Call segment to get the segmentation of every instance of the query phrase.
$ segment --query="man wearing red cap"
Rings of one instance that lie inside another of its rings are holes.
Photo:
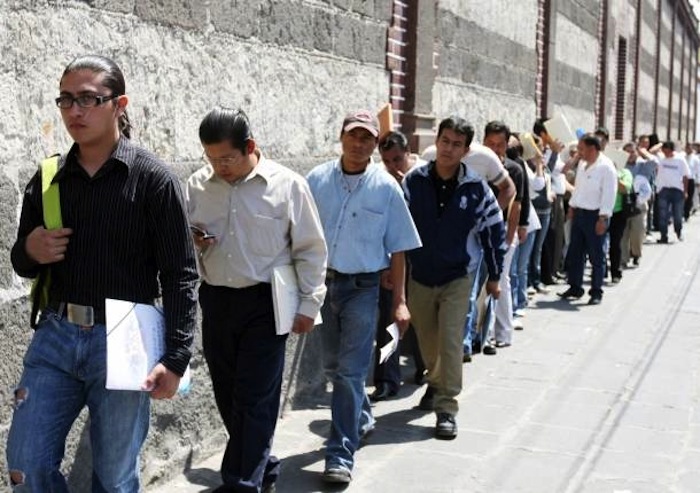
[[[377,318],[380,272],[389,268],[393,292],[392,314],[402,334],[407,329],[410,319],[405,297],[405,251],[420,247],[421,243],[399,185],[371,156],[377,144],[379,130],[376,118],[369,111],[358,111],[347,116],[343,122],[340,138],[343,153],[341,157],[318,166],[309,173],[307,179],[318,208],[328,249],[327,295],[321,310],[323,319],[322,336],[324,370],[333,387],[331,407],[332,423],[326,451],[324,482],[350,483],[355,454],[362,436],[373,429],[374,421],[364,385],[370,364]]]

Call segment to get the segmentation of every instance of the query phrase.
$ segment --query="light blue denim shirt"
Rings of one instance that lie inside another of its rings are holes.
[[[389,267],[391,253],[412,250],[422,245],[400,187],[394,178],[376,163],[371,161],[356,187],[351,191],[343,175],[340,160],[336,159],[317,166],[306,176],[318,209],[328,249],[328,268],[347,274],[375,272]]]

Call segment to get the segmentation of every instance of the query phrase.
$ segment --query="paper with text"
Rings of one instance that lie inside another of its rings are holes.
[[[273,297],[273,305],[275,317],[276,331],[277,335],[281,335],[288,334],[291,330],[300,303],[298,287],[298,282],[295,269],[292,265],[285,265],[273,268],[271,281]],[[315,319],[314,324],[318,325],[322,323],[320,312]]]
[[[106,298],[105,305],[107,340],[107,367],[106,388],[113,390],[131,390],[140,391],[148,375],[166,351],[165,336],[165,321],[162,309],[156,306]],[[188,389],[190,382],[189,366],[180,382],[179,390]]]
[[[379,364],[382,364],[398,349],[400,333],[399,335],[399,329],[396,323],[393,323],[384,329],[391,335],[391,341],[381,348],[380,349],[380,353]]]

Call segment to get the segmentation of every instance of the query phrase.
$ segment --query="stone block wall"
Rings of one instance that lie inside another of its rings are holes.
[[[530,130],[536,115],[535,96],[536,64],[535,41],[535,31],[537,20],[537,7],[535,2],[524,2],[516,6],[511,2],[504,0],[496,0],[488,2],[449,0],[438,2],[436,24],[436,49],[438,53],[438,68],[433,95],[433,111],[438,120],[455,113],[464,117],[475,126],[477,138],[481,138],[485,123],[494,119],[504,120],[512,129],[521,131]]]
[[[9,252],[14,240],[23,188],[43,155],[67,150],[70,143],[54,103],[62,70],[75,55],[98,52],[116,59],[126,76],[130,115],[135,127],[135,141],[161,155],[183,180],[201,164],[197,128],[202,117],[215,104],[243,107],[250,117],[255,137],[265,154],[301,172],[337,154],[341,121],[348,111],[360,108],[378,109],[390,93],[385,65],[386,34],[391,15],[391,0],[295,0],[289,1],[257,0],[228,2],[184,0],[137,1],[133,0],[38,0],[26,1],[0,0],[0,81],[5,89],[0,94],[4,116],[0,123],[0,148],[5,162],[0,174],[0,307],[4,356],[0,371],[0,397],[6,405],[0,408],[0,450],[4,450],[12,413],[9,404],[21,371],[21,359],[31,336],[28,324],[27,282],[13,274]],[[191,393],[172,402],[154,402],[151,431],[143,456],[143,479],[146,486],[178,472],[187,464],[221,449],[225,436],[215,408],[198,333]],[[284,403],[288,408],[310,399],[325,399],[317,338],[312,334],[304,339],[290,337],[284,387]],[[70,473],[73,492],[87,491],[90,463],[84,415],[70,434],[64,471]],[[5,484],[6,470],[3,453],[2,477],[0,484]]]

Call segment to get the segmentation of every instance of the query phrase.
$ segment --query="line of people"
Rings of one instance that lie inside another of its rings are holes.
[[[513,134],[502,121],[485,125],[483,145],[473,142],[475,129],[460,116],[447,117],[439,123],[435,145],[420,159],[410,153],[405,136],[396,131],[381,137],[376,116],[368,110],[349,113],[340,126],[341,156],[314,168],[304,177],[266,157],[257,144],[248,118],[242,110],[216,106],[198,126],[205,164],[188,179],[184,195],[174,174],[159,158],[131,142],[125,82],[119,67],[109,58],[91,55],[72,60],[61,77],[56,105],[74,143],[51,180],[37,172],[26,187],[11,264],[19,275],[44,281],[48,296],[25,359],[6,450],[11,485],[31,491],[68,491],[60,467],[68,431],[84,406],[91,411],[92,491],[139,492],[138,455],[148,432],[150,400],[173,397],[192,354],[198,280],[204,356],[211,376],[216,404],[229,436],[221,466],[221,492],[274,492],[281,466],[271,449],[279,408],[287,332],[277,330],[271,279],[274,267],[293,265],[298,281],[299,306],[289,332],[310,333],[320,311],[324,373],[332,384],[331,419],[322,480],[332,483],[350,483],[360,442],[376,426],[365,385],[376,339],[389,322],[395,322],[402,335],[414,333],[415,383],[428,383],[418,407],[436,412],[435,437],[455,438],[464,364],[476,350],[491,354],[512,344],[512,330],[519,328],[528,297],[564,275],[570,284],[562,298],[582,297],[585,261],[593,264],[589,304],[601,303],[608,243],[613,281],[620,279],[627,256],[639,262],[647,209],[656,217],[662,243],[668,242],[668,212],[672,209],[677,238],[682,239],[682,204],[690,188],[688,164],[674,153],[672,142],[656,145],[626,145],[630,159],[618,171],[603,152],[608,140],[604,129],[581,137],[573,150],[550,138],[542,121],[535,123],[533,135]],[[162,298],[166,329],[166,353],[145,379],[141,393],[105,389],[106,298],[151,304]],[[397,354],[384,367],[377,365],[372,400],[391,398],[401,384]],[[57,184],[63,228],[45,228],[44,195]],[[541,148],[527,159],[530,139]],[[384,166],[372,158],[378,145]],[[700,160],[689,155],[697,174]]]

